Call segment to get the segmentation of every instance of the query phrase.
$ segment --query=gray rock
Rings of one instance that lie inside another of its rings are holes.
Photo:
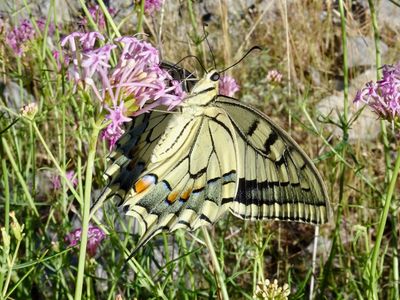
[[[359,36],[349,37],[347,42],[348,60],[348,67],[365,66],[375,66],[376,62],[375,49],[375,43],[373,38],[369,37]],[[387,45],[381,41],[380,44],[381,54],[385,54],[388,49]]]
[[[11,81],[4,82],[0,81],[0,95],[6,107],[13,110],[17,113],[19,113],[19,109],[23,106],[34,101],[34,97],[30,94],[29,94],[23,87],[21,91],[20,85],[15,82]]]
[[[378,16],[378,22],[381,27],[385,26],[398,33],[400,33],[400,7],[397,6],[389,1],[385,0],[387,1],[379,1]]]
[[[53,15],[53,9],[50,5],[51,2],[47,0],[35,0],[29,2],[30,12],[26,9],[25,8],[23,1],[18,2],[16,1],[0,1],[0,10],[3,16],[12,16],[13,21],[19,21],[26,18],[30,18],[30,13],[35,17],[42,17],[46,18]],[[55,11],[57,15],[57,21],[62,23],[66,22],[70,22],[74,21],[73,15],[79,11],[80,6],[78,1],[56,1],[55,7]],[[16,10],[19,13],[15,14]]]
[[[102,293],[107,291],[109,287],[108,286],[108,274],[107,272],[101,264],[97,264],[95,271],[96,281],[96,286],[95,284],[96,290],[97,292]]]

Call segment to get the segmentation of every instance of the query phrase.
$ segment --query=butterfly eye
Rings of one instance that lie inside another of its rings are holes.
[[[212,81],[217,81],[221,78],[220,77],[219,73],[215,72],[215,73],[210,76],[212,77],[210,77]]]

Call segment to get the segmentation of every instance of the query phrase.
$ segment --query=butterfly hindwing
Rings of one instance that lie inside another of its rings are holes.
[[[246,219],[275,219],[300,221],[318,224],[326,222],[330,212],[327,193],[321,178],[313,163],[292,138],[261,112],[232,98],[219,96],[215,105],[222,108],[228,115],[235,128],[239,149],[239,178],[237,195],[232,203],[231,210],[234,215]]]
[[[91,211],[92,215],[106,200],[111,199],[117,203],[122,204],[125,200],[132,187],[132,182],[135,182],[149,162],[151,154],[163,134],[171,115],[167,113],[153,111],[134,118],[127,130],[117,143],[115,149],[107,158],[111,163],[104,173],[104,177],[108,182],[107,186],[103,191],[101,195],[92,206]]]
[[[216,222],[227,210],[236,193],[237,179],[236,175],[237,149],[237,142],[233,127],[227,115],[219,108],[209,107],[200,115],[185,113],[173,115],[163,135],[154,149],[148,165],[133,186],[131,193],[124,204],[129,206],[127,214],[136,217],[139,221],[144,233],[139,242],[139,246],[156,234],[162,231],[172,231],[179,228],[185,228],[192,230],[204,225],[210,225]]]

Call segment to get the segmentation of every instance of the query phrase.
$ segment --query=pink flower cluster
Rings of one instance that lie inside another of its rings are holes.
[[[95,254],[98,247],[102,241],[105,237],[105,233],[99,228],[95,226],[91,225],[89,225],[88,233],[87,252],[89,256],[93,257]],[[83,229],[79,228],[69,233],[65,238],[65,242],[69,243],[68,244],[68,247],[73,247],[77,245],[80,241],[81,239],[82,230]]]
[[[145,12],[146,14],[151,15],[157,10],[157,11],[161,9],[162,4],[163,0],[145,0],[144,7]]]
[[[354,103],[364,103],[368,105],[382,118],[390,121],[394,121],[400,117],[400,63],[393,65],[385,65],[383,68],[383,74],[382,79],[376,82],[368,82],[364,88],[357,92]]]
[[[122,127],[123,123],[130,121],[130,116],[139,114],[150,110],[160,105],[164,105],[171,109],[180,103],[185,95],[182,89],[180,82],[174,81],[167,71],[160,68],[158,51],[151,45],[134,37],[122,37],[117,39],[112,43],[97,47],[98,41],[104,41],[104,37],[99,32],[80,33],[74,32],[62,40],[61,45],[69,48],[64,57],[74,65],[70,75],[77,84],[83,84],[85,88],[90,87],[94,95],[108,112],[106,118],[111,122],[102,134],[103,138],[108,139],[111,149],[124,132]],[[112,51],[117,48],[117,44],[122,44],[122,52],[117,54],[118,60],[115,68],[111,66],[110,59]]]
[[[219,85],[219,94],[222,95],[230,97],[233,97],[235,93],[239,91],[239,86],[234,78],[230,76],[223,76],[220,78]]]
[[[6,43],[10,46],[17,56],[21,56],[24,52],[25,48],[27,42],[34,39],[37,35],[31,22],[29,19],[25,19],[17,26],[16,26],[6,34]],[[45,29],[46,19],[41,18],[37,20],[36,19],[36,23],[39,29],[39,30],[43,31]],[[52,35],[55,29],[54,24],[50,24],[49,27],[48,35]]]
[[[24,19],[19,25],[20,26],[15,26],[13,30],[9,31],[6,36],[6,42],[13,50],[20,57],[23,53],[23,47],[26,42],[33,39],[35,35],[35,31],[31,23],[28,19]]]

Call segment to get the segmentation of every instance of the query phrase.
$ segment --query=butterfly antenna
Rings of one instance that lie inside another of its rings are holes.
[[[193,55],[188,55],[184,57],[183,58],[173,65],[173,67],[175,67],[179,65],[182,61],[188,58],[195,58],[196,60],[199,64],[204,72],[207,73],[207,71],[204,66],[201,62],[199,58],[197,56]]]
[[[6,131],[19,121],[19,118],[15,118],[10,124],[3,129],[1,129],[0,134],[0,136]],[[5,113],[4,111],[4,114],[1,115],[1,117],[3,117]]]
[[[221,71],[220,72],[220,73],[224,73],[226,71],[230,69],[238,64],[243,60],[252,52],[255,50],[260,50],[260,51],[264,50],[260,47],[258,46],[254,46],[246,52],[242,57],[242,58],[237,61],[237,62],[232,65]]]

